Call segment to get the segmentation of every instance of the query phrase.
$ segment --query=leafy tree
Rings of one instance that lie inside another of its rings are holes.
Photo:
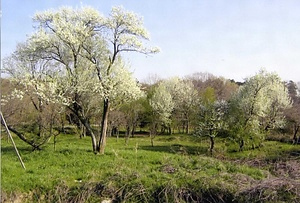
[[[292,125],[293,137],[293,143],[296,144],[300,142],[300,138],[297,137],[300,127],[300,98],[298,94],[298,89],[297,85],[293,81],[289,81],[287,84],[288,91],[291,98],[293,102],[291,108],[286,109],[285,112],[284,111],[286,117],[289,124]]]
[[[293,103],[293,106],[285,111],[285,115],[287,120],[290,125],[292,125],[293,137],[293,143],[296,144],[300,142],[300,138],[297,137],[300,127],[300,105],[299,100],[297,103]]]
[[[203,94],[201,96],[201,102],[199,111],[198,116],[198,126],[196,130],[195,134],[199,136],[209,137],[210,141],[210,153],[212,154],[214,147],[214,143],[215,143],[214,139],[226,125],[226,124],[224,120],[224,115],[226,114],[227,110],[227,102],[223,100],[220,101],[216,100],[216,94],[215,96],[214,88],[211,87],[207,87]]]
[[[125,52],[137,52],[145,54],[157,53],[159,51],[158,48],[148,48],[143,45],[143,40],[149,40],[149,35],[143,25],[142,18],[132,12],[126,11],[121,7],[114,7],[111,12],[110,16],[106,19],[106,27],[107,31],[106,40],[109,45],[110,43],[110,52],[108,58],[108,62],[105,67],[104,74],[101,74],[101,70],[97,66],[98,76],[99,81],[102,85],[103,81],[103,77],[114,78],[114,73],[110,70],[116,62],[118,57],[120,53]],[[100,134],[99,149],[101,154],[103,154],[106,142],[106,136],[108,115],[110,107],[110,103],[112,99],[107,95],[103,100],[103,113],[101,135]],[[127,86],[131,88],[124,89],[125,93],[134,96],[133,91],[127,91],[134,88],[133,83],[123,78],[123,82],[129,82]],[[125,87],[123,85],[118,87]]]
[[[132,51],[147,54],[159,52],[157,48],[147,48],[143,46],[142,40],[149,40],[149,35],[143,26],[141,18],[134,13],[126,11],[120,7],[114,7],[109,17],[103,17],[97,10],[87,7],[79,9],[75,9],[64,7],[56,11],[47,11],[38,13],[34,16],[34,20],[37,24],[36,32],[28,38],[26,45],[27,56],[32,55],[43,63],[49,63],[53,64],[55,68],[50,72],[56,73],[52,75],[54,94],[49,94],[61,98],[61,100],[77,117],[86,129],[92,140],[93,151],[103,154],[105,149],[106,141],[108,114],[114,102],[123,101],[139,98],[142,94],[139,87],[124,63],[122,62],[120,53]],[[99,103],[103,105],[101,127],[101,131],[100,135],[97,139],[90,125],[90,118],[86,115],[88,105],[85,96],[98,97]]]
[[[231,124],[232,134],[239,143],[240,147],[240,150],[242,150],[246,142],[255,147],[255,143],[259,144],[264,138],[267,131],[273,128],[283,126],[284,124],[283,110],[291,106],[290,98],[284,84],[276,73],[269,73],[263,70],[262,69],[259,73],[252,77],[246,79],[245,84],[241,87],[236,95],[230,100],[230,113],[229,119]]]

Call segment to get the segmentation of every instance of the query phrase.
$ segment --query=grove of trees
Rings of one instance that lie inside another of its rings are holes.
[[[143,24],[141,17],[120,7],[114,7],[108,17],[102,16],[97,10],[87,7],[76,9],[64,7],[56,11],[48,11],[37,13],[33,19],[36,28],[34,33],[16,47],[16,51],[3,61],[3,69],[10,77],[1,80],[2,92],[2,112],[7,121],[10,130],[35,149],[40,149],[42,145],[47,143],[50,137],[65,133],[68,126],[77,129],[78,136],[90,136],[93,153],[105,154],[106,136],[119,136],[120,131],[126,132],[127,140],[139,130],[153,135],[160,134],[184,133],[207,137],[210,141],[210,151],[213,152],[215,136],[227,136],[237,143],[239,150],[259,147],[268,134],[273,130],[291,132],[294,145],[299,142],[298,133],[300,126],[299,108],[300,103],[299,90],[296,84],[292,81],[286,83],[275,73],[270,73],[263,70],[248,78],[242,83],[205,73],[197,73],[181,78],[177,77],[166,79],[159,79],[150,84],[138,82],[133,76],[128,66],[122,59],[124,52],[135,52],[143,54],[154,54],[159,52],[158,48],[145,46],[145,41],[149,39],[149,35]]]

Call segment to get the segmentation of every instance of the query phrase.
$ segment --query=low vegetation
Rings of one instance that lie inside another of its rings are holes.
[[[2,162],[1,166],[2,172],[2,202],[100,202],[104,200],[115,202],[253,202],[300,202],[300,164],[299,157],[300,151],[299,146],[287,144],[276,141],[266,141],[263,147],[251,151],[235,152],[231,149],[239,147],[221,138],[216,138],[215,151],[211,157],[209,147],[209,141],[193,136],[184,135],[156,136],[152,147],[150,137],[144,135],[129,139],[126,146],[124,137],[117,138],[113,137],[108,138],[107,154],[103,155],[91,156],[90,147],[90,139],[86,137],[81,139],[77,136],[71,135],[58,135],[55,151],[51,141],[41,150],[32,151],[25,143],[15,139],[26,167],[26,171],[22,168],[9,141],[2,137]]]

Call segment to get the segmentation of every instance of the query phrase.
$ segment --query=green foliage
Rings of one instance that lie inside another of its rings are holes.
[[[278,127],[282,127],[284,124],[283,110],[290,107],[291,103],[287,90],[284,84],[276,73],[269,73],[263,70],[254,76],[247,79],[245,83],[241,87],[237,93],[230,101],[230,108],[228,116],[228,121],[233,139],[234,139],[239,143],[241,151],[245,146],[254,148],[260,145],[264,139],[267,132],[271,129]]]
[[[224,116],[227,110],[227,102],[225,101],[218,101],[216,100],[216,96],[213,88],[209,87],[207,87],[203,93],[201,98],[201,102],[198,114],[197,127],[195,133],[196,135],[205,137],[209,137],[211,142],[210,145],[210,149],[211,153],[212,153],[214,146],[214,139],[220,132],[226,128],[225,118]]]
[[[225,128],[224,115],[225,114],[227,109],[227,105],[225,101],[221,101],[219,102],[217,101],[212,103],[200,106],[199,121],[198,119],[199,125],[196,134],[200,135],[201,136],[216,137],[219,132],[223,129]]]
[[[216,100],[215,89],[211,87],[207,87],[201,95],[201,100],[204,105],[209,105],[215,102]]]

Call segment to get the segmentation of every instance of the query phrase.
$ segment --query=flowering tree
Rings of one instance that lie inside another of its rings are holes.
[[[194,87],[193,83],[192,82],[188,80],[184,80],[177,77],[175,77],[164,81],[163,82],[167,89],[170,94],[171,94],[174,105],[174,110],[172,113],[173,118],[177,118],[178,121],[182,123],[183,129],[186,133],[189,133],[189,126],[192,114],[193,113],[198,101],[198,94]]]
[[[56,11],[47,11],[38,13],[34,16],[34,20],[37,24],[35,33],[29,37],[26,46],[27,56],[32,55],[44,63],[51,63],[56,68],[50,71],[56,73],[51,76],[52,80],[55,85],[55,91],[53,95],[57,98],[57,92],[61,100],[77,117],[87,130],[92,140],[93,152],[103,154],[105,147],[108,115],[112,105],[119,100],[125,101],[138,98],[142,95],[139,87],[122,61],[120,53],[130,51],[148,54],[159,52],[157,48],[148,48],[144,47],[142,41],[149,39],[149,35],[143,26],[142,19],[135,14],[118,7],[113,8],[109,17],[104,17],[95,9],[88,7],[77,9],[64,7]],[[101,125],[101,132],[98,141],[89,123],[89,119],[86,115],[84,96],[88,94],[89,96],[93,95],[99,99],[99,103],[103,104],[103,113]]]
[[[264,139],[265,132],[272,128],[283,126],[284,124],[283,110],[291,106],[291,101],[287,91],[287,89],[277,74],[273,73],[269,73],[263,70],[254,76],[247,79],[244,84],[230,102],[231,106],[231,112],[229,120],[231,121],[233,133],[240,144],[240,150],[242,150],[246,141],[250,143],[254,146],[256,140],[259,142]]]
[[[37,24],[35,33],[28,38],[26,45],[26,54],[35,56],[38,59],[44,63],[53,64],[52,69],[48,69],[54,73],[51,77],[54,82],[55,86],[53,94],[47,94],[48,97],[54,95],[56,98],[59,92],[61,103],[67,106],[77,117],[87,130],[87,133],[91,136],[94,152],[96,149],[96,138],[89,124],[89,120],[86,116],[86,109],[84,109],[84,95],[91,94],[90,90],[94,80],[92,65],[88,63],[88,60],[84,60],[83,53],[83,45],[89,42],[90,37],[94,35],[94,31],[101,27],[102,23],[99,23],[102,19],[96,11],[90,8],[84,8],[81,10],[74,10],[70,8],[62,8],[57,11],[47,11],[38,13],[34,16],[34,20]],[[99,47],[102,42],[96,41],[96,45]],[[103,49],[99,49],[99,53],[103,51]],[[36,92],[43,92],[42,89]]]
[[[10,74],[11,78],[9,80],[14,88],[15,89],[2,95],[2,103],[4,116],[12,116],[19,122],[15,123],[9,119],[8,128],[17,135],[21,139],[32,146],[35,149],[39,149],[41,145],[45,143],[52,134],[54,129],[53,126],[55,121],[57,121],[57,117],[58,111],[61,111],[60,98],[61,95],[56,91],[56,84],[52,76],[55,74],[50,70],[53,68],[53,64],[42,61],[33,55],[28,53],[26,44],[19,44],[18,48],[11,56],[4,59],[3,62],[3,71]],[[22,109],[24,110],[17,110],[17,106],[20,101],[16,101],[16,99],[26,103],[28,105]],[[32,126],[28,129],[32,132],[31,135],[26,135],[26,130],[30,124]],[[18,125],[20,128],[20,123],[24,124],[22,128],[18,129]],[[9,115],[8,111],[12,112],[12,115]]]
[[[106,23],[107,35],[104,37],[109,46],[109,50],[110,50],[106,66],[105,67],[104,74],[101,74],[101,70],[97,67],[99,83],[103,83],[103,77],[113,78],[114,76],[112,69],[118,58],[122,52],[137,52],[145,54],[151,54],[159,52],[158,48],[148,48],[143,45],[143,40],[149,40],[149,35],[146,29],[144,28],[142,18],[132,12],[126,11],[121,7],[113,7],[110,16],[107,18]],[[102,155],[104,152],[106,141],[106,136],[108,116],[111,103],[111,98],[107,96],[103,98],[103,111],[102,126],[99,143],[99,150]],[[129,86],[118,86],[127,88],[124,93],[129,96],[129,94],[133,98],[141,94],[136,91],[127,91],[132,89],[136,89],[132,80],[127,80]],[[123,81],[127,81],[124,78]],[[132,87],[130,89],[126,87]]]
[[[169,133],[171,133],[171,124],[175,125],[179,123],[182,124],[183,130],[188,133],[190,121],[198,101],[198,94],[194,87],[193,82],[184,80],[177,77],[174,77],[167,80],[161,81],[155,89],[155,91],[150,100],[150,103],[155,113],[159,113],[159,119],[162,125],[169,128]],[[162,98],[165,96],[167,98]]]
[[[174,109],[174,103],[172,97],[170,93],[167,89],[165,85],[162,83],[160,83],[156,88],[154,93],[152,97],[149,102],[151,107],[152,107],[154,114],[157,115],[157,119],[161,124],[162,126],[166,127],[170,127],[171,121],[170,117],[171,117],[173,109]],[[156,121],[152,121],[154,122],[154,131],[156,131]]]

